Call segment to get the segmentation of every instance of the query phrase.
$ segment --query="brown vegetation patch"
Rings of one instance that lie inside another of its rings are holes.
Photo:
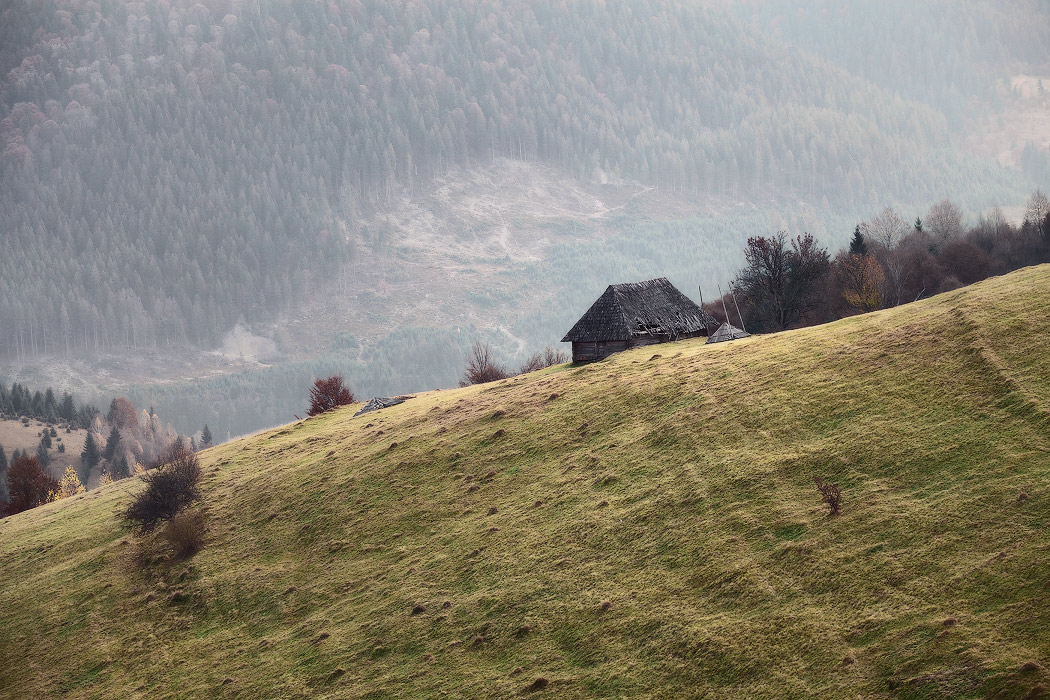
[[[543,690],[547,688],[549,684],[549,680],[544,677],[538,677],[526,688],[526,692],[532,692],[539,691]]]
[[[187,559],[197,553],[203,546],[206,529],[204,518],[201,513],[194,513],[183,511],[169,521],[162,532],[162,537],[171,549],[175,560]]]

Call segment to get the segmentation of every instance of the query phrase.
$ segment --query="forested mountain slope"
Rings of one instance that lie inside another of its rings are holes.
[[[1050,12],[1042,0],[929,0],[919,3],[902,0],[850,0],[849,4],[832,0],[711,0],[710,5],[724,8],[759,31],[818,56],[903,97],[918,100],[946,115],[952,125],[997,107],[1012,74],[1034,70],[1044,74],[1050,68],[1047,47],[1050,43]]]
[[[516,697],[526,692],[555,697],[718,697],[1037,698],[1047,684],[1050,487],[1047,428],[1050,411],[1050,267],[1041,265],[910,305],[821,326],[711,346],[692,340],[629,352],[586,367],[561,366],[490,385],[420,395],[397,407],[355,418],[351,407],[203,452],[203,505],[209,529],[204,549],[185,564],[168,561],[161,543],[124,532],[113,517],[132,497],[123,482],[0,520],[0,687],[18,697]],[[842,486],[843,512],[830,517],[812,485],[817,476]]]
[[[511,0],[380,2],[90,2],[26,0],[5,5],[0,111],[0,354],[20,358],[162,348],[187,344],[212,347],[239,321],[268,321],[323,292],[332,276],[356,259],[368,265],[390,253],[389,229],[369,218],[401,190],[414,191],[454,167],[487,162],[498,156],[538,161],[586,181],[637,182],[695,198],[719,196],[741,201],[781,197],[855,207],[903,198],[930,201],[949,192],[980,190],[985,198],[1014,191],[1001,174],[963,161],[952,149],[945,118],[936,110],[857,77],[809,53],[776,43],[725,13],[686,3],[534,3]]]

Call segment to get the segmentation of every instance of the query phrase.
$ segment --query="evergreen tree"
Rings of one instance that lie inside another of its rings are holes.
[[[0,446],[0,513],[2,513],[9,499],[7,484],[7,478],[8,460],[2,446]]]
[[[117,427],[113,425],[102,454],[103,458],[107,460],[112,460],[115,454],[120,441],[120,433]]]
[[[855,230],[849,246],[849,253],[852,255],[866,255],[868,251],[866,242],[858,224],[855,228]]]
[[[923,228],[924,225],[921,217],[917,217],[913,225],[915,230],[920,233],[922,233],[924,229]]]
[[[51,458],[48,449],[41,443],[38,447],[36,453],[36,457],[41,466],[46,469],[51,464]]]
[[[58,408],[54,391],[49,387],[45,390],[43,408],[44,417],[49,420],[53,420],[57,416]]]
[[[207,424],[204,425],[201,436],[201,444],[202,448],[205,448],[211,446],[213,438],[212,434]]]
[[[84,469],[82,473],[84,474],[84,481],[86,481],[91,470],[98,465],[101,460],[101,454],[93,434],[89,429],[85,441],[84,448],[81,454],[81,458]]]
[[[58,413],[60,417],[67,421],[71,421],[75,418],[76,412],[75,404],[72,396],[69,392],[64,392]]]
[[[130,466],[128,462],[126,454],[121,454],[113,464],[112,476],[116,479],[120,479],[127,478],[131,473]]]

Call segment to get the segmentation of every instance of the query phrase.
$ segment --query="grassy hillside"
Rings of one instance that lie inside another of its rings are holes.
[[[355,419],[347,409],[204,452],[208,544],[189,564],[171,564],[119,527],[113,516],[135,489],[129,481],[0,521],[0,685],[9,697],[123,698],[128,697],[509,697],[529,692],[554,697],[1036,697],[1049,682],[1050,490],[1050,268],[1043,265],[902,308],[813,328],[716,346],[690,341],[625,353],[596,365],[553,369],[487,386],[423,394],[399,407]],[[844,514],[830,519],[818,503],[813,476],[832,478],[844,487]]]

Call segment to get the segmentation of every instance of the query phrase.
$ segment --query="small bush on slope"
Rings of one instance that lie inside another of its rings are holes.
[[[142,478],[146,483],[146,488],[123,513],[122,518],[143,533],[152,532],[160,522],[172,519],[188,505],[201,497],[198,485],[200,467],[196,454],[183,448],[179,448],[174,451],[173,458],[166,465],[143,474]]]

